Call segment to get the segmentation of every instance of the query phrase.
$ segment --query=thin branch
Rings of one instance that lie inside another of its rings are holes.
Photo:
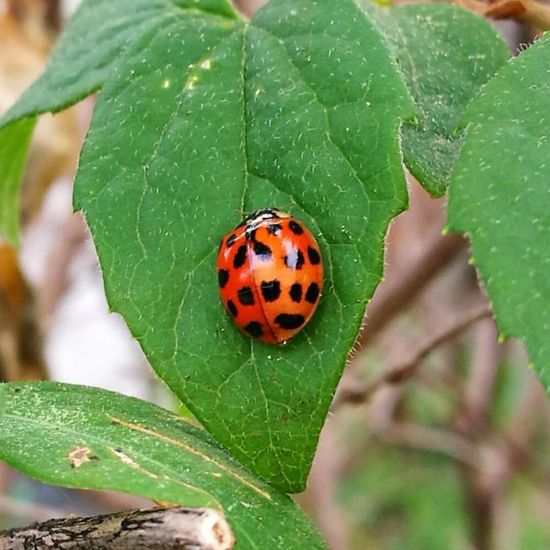
[[[479,454],[476,446],[467,439],[456,433],[409,423],[401,422],[393,422],[381,438],[388,443],[403,445],[413,448],[426,450],[445,454],[449,456],[463,464],[473,467],[478,466],[480,459]]]
[[[490,409],[495,382],[501,357],[501,349],[498,343],[498,336],[495,323],[488,320],[478,324],[475,336],[474,352],[468,375],[468,379],[461,397],[461,403],[455,423],[456,429],[465,437],[472,440],[480,440],[489,429]],[[500,441],[492,444],[493,452],[484,452],[484,461],[479,465],[462,465],[459,469],[461,476],[466,500],[469,504],[466,509],[470,517],[471,538],[475,547],[483,550],[491,548],[494,529],[495,515],[502,489],[510,475],[510,461],[506,449]]]
[[[48,324],[60,300],[63,296],[69,285],[69,270],[71,263],[83,242],[85,241],[88,235],[85,223],[83,218],[79,213],[75,213],[66,221],[57,241],[50,254],[44,276],[44,281],[41,288],[40,297],[40,310],[45,319]]]
[[[46,23],[51,30],[58,32],[61,30],[62,24],[62,15],[61,11],[60,0],[43,0],[44,4],[44,18]]]
[[[364,330],[358,340],[359,345],[364,346],[371,342],[374,336],[380,332],[398,313],[402,312],[439,272],[449,264],[460,252],[466,248],[467,242],[463,236],[455,234],[444,236],[438,230],[432,238],[428,239],[423,252],[413,266],[398,280],[392,285],[387,287],[379,300],[374,300],[367,310]]]
[[[338,505],[337,498],[338,481],[341,476],[343,457],[342,433],[339,426],[329,420],[325,424],[320,436],[319,442],[309,477],[308,486],[298,502],[315,518],[321,532],[330,548],[341,549],[348,547],[346,523],[342,508]]]
[[[257,11],[263,5],[268,1],[266,0],[234,0],[234,3],[237,9],[247,17],[252,17]]]
[[[550,29],[550,6],[539,2],[535,0],[501,0],[487,4],[487,3],[477,0],[455,0],[454,3],[468,9],[481,16],[496,19],[514,19],[527,21],[534,25],[541,30],[546,30]]]
[[[463,403],[462,425],[462,430],[471,434],[479,436],[487,430],[489,425],[491,406],[495,383],[502,354],[502,347],[499,343],[497,329],[493,320],[487,319],[477,325],[474,346],[474,352],[469,371],[468,381],[464,390]]]
[[[336,396],[333,406],[335,408],[343,403],[362,403],[383,386],[401,384],[408,380],[414,375],[424,359],[433,351],[443,344],[455,338],[474,323],[482,319],[492,317],[492,312],[489,306],[485,304],[473,309],[456,319],[434,336],[432,336],[412,352],[410,358],[398,365],[390,369],[377,380],[370,384],[361,388],[354,387],[344,388]]]
[[[19,23],[23,23],[32,18],[38,18],[48,30],[57,33],[61,30],[62,24],[62,17],[60,0],[41,0],[37,1],[21,0],[6,0],[6,8],[9,15]]]
[[[230,528],[223,516],[215,510],[204,508],[191,509],[178,507],[170,509],[154,508],[156,509],[131,511],[88,518],[78,518],[70,517],[52,520],[27,527],[0,532],[0,548],[7,550],[23,550],[29,548],[36,550],[44,550],[52,548],[62,548],[66,550],[93,549],[101,550],[231,550],[235,542]]]

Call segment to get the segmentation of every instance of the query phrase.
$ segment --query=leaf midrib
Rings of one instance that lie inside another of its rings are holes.
[[[66,426],[46,421],[42,419],[38,419],[12,413],[3,412],[0,417],[9,418],[17,421],[22,420],[27,424],[31,424],[51,431],[55,430],[68,435],[74,435],[76,440],[85,438],[95,442],[104,447],[108,448],[112,445],[116,445],[116,442],[88,432],[83,434],[83,432]],[[238,482],[244,487],[251,489],[248,483],[242,481],[240,474],[233,470],[231,466],[226,467],[219,465],[215,459],[209,460],[201,457],[203,451],[188,451],[196,456],[203,462],[211,464],[223,473],[229,473],[234,480]],[[145,460],[161,468],[172,473],[175,479],[179,479],[178,475],[169,465],[159,462],[153,458],[143,454],[132,446],[132,450],[135,456],[139,456]],[[172,447],[181,447],[167,440],[155,437],[151,434],[147,434],[155,440],[163,442]],[[213,500],[217,501],[217,499],[207,491],[201,488],[190,485],[191,487],[199,492],[204,492],[211,496]],[[183,443],[187,447],[195,448],[191,444]],[[95,426],[100,429],[100,426]]]

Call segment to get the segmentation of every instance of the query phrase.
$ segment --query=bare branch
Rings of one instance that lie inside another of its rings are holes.
[[[191,509],[178,507],[169,509],[158,508],[140,511],[132,511],[87,518],[76,518],[70,517],[52,520],[24,528],[0,532],[0,548],[7,550],[23,550],[29,548],[37,550],[56,548],[67,550],[91,549],[100,550],[230,550],[234,545],[234,538],[230,528],[223,516],[215,510],[204,508]]]
[[[404,422],[393,422],[387,431],[383,434],[382,439],[387,442],[395,444],[404,445],[409,447],[442,453],[447,455],[458,461],[471,467],[479,466],[479,454],[476,446],[467,439],[456,433]]]
[[[409,359],[390,369],[377,380],[369,385],[360,388],[354,387],[342,388],[337,395],[333,404],[333,409],[344,403],[362,403],[383,386],[400,384],[410,379],[416,372],[421,363],[433,350],[456,337],[475,322],[492,316],[492,312],[489,306],[485,304],[470,311],[456,319],[434,336],[429,338],[411,353]]]
[[[479,0],[454,0],[456,4],[471,10],[481,16],[496,19],[514,19],[527,21],[534,25],[541,30],[546,30],[550,29],[550,6],[534,0],[500,0],[488,4]]]
[[[74,213],[65,223],[63,229],[60,233],[58,241],[55,243],[46,267],[40,295],[40,310],[46,321],[48,325],[54,312],[56,308],[68,287],[68,274],[71,262],[82,244],[88,236],[84,220],[79,213]]]
[[[392,286],[387,288],[384,296],[379,300],[373,301],[367,310],[365,328],[357,343],[364,346],[372,341],[373,337],[381,331],[398,313],[402,312],[441,270],[461,251],[465,249],[467,242],[463,236],[454,234],[442,236],[439,229],[432,238],[427,240],[424,251],[413,266],[398,280]]]
[[[461,431],[479,435],[489,428],[489,420],[494,387],[502,354],[502,347],[499,343],[497,329],[494,322],[490,319],[485,319],[476,328],[473,358],[463,398],[463,411],[462,418],[457,419],[458,424],[462,423]]]

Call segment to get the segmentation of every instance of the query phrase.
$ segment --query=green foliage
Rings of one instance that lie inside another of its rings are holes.
[[[466,140],[453,174],[449,202],[449,230],[466,232],[470,237],[475,264],[491,298],[502,337],[519,337],[525,341],[531,360],[546,388],[550,388],[550,310],[547,306],[550,300],[550,280],[547,275],[550,264],[550,197],[549,193],[550,169],[550,36],[548,35],[503,68],[468,108],[464,122],[468,123]]]
[[[390,550],[405,548],[428,550],[465,548],[467,536],[468,520],[464,512],[462,490],[455,465],[447,457],[394,448],[382,445],[370,443],[368,455],[362,465],[344,481],[340,489],[340,506],[349,511],[355,535],[354,548],[382,548]]]
[[[240,19],[227,0],[85,0],[60,40],[48,68],[0,122],[0,232],[16,242],[18,183],[36,114],[60,110],[101,88],[77,178],[74,203],[85,215],[96,244],[110,307],[123,315],[157,373],[225,448],[222,452],[203,432],[152,406],[96,390],[80,390],[54,385],[5,386],[0,429],[0,455],[19,469],[46,481],[79,487],[116,488],[179,503],[220,503],[251,546],[276,540],[261,539],[260,519],[269,518],[267,536],[280,537],[284,547],[320,547],[319,540],[286,498],[243,470],[235,459],[273,486],[288,492],[303,490],[320,430],[347,357],[362,322],[365,306],[382,276],[383,242],[389,222],[408,204],[398,132],[407,166],[433,196],[444,194],[461,147],[451,181],[449,226],[471,235],[475,259],[490,294],[502,333],[525,338],[532,358],[547,385],[550,284],[544,270],[550,263],[548,206],[550,101],[549,37],[497,72],[509,57],[503,43],[486,22],[456,7],[438,4],[399,6],[385,10],[361,0],[276,0],[269,2],[250,23]],[[245,339],[229,321],[218,300],[215,259],[220,238],[251,210],[274,205],[303,219],[319,240],[326,266],[325,292],[316,316],[307,328],[286,346],[270,347]],[[96,458],[70,469],[67,457],[72,444],[91,448]],[[244,520],[251,501],[255,508],[249,531]],[[466,110],[467,137],[456,130]],[[115,415],[124,421],[108,423],[105,414]],[[46,443],[38,434],[49,429]],[[482,86],[484,91],[466,108]]]
[[[50,111],[55,112],[60,111],[99,89],[112,72],[114,63],[134,42],[151,30],[173,22],[174,17],[184,17],[191,12],[218,13],[227,17],[235,17],[234,13],[226,0],[86,0],[67,25],[52,54],[46,70],[21,97],[15,105],[1,120],[0,128],[19,119]]]
[[[321,549],[326,547],[310,523],[290,498],[279,493],[251,474],[223,451],[202,429],[193,423],[146,402],[98,389],[53,383],[39,382],[0,384],[0,458],[33,478],[69,487],[106,489],[142,495],[152,499],[189,506],[207,506],[223,510],[243,548]]]
[[[381,276],[383,239],[389,220],[406,205],[406,194],[397,141],[397,126],[410,109],[406,91],[380,37],[353,1],[321,2],[276,0],[263,9],[250,24],[202,15],[180,17],[143,37],[117,65],[114,76],[104,85],[83,152],[75,192],[75,205],[84,212],[95,239],[111,308],[123,314],[157,372],[218,440],[245,464],[274,485],[288,491],[302,491],[330,400],[363,317],[365,306]],[[215,262],[220,238],[250,210],[273,205],[289,211],[306,221],[319,240],[326,263],[326,292],[314,321],[287,346],[274,347],[252,342],[235,330],[219,302]],[[373,132],[378,144],[370,144]]]
[[[35,124],[35,118],[29,118],[20,121],[6,128],[0,130],[0,177],[1,181],[0,188],[0,234],[13,244],[18,244],[19,240],[19,191],[29,144]]]
[[[3,123],[75,101],[111,75],[103,87],[82,158],[75,193],[75,205],[83,210],[96,242],[111,308],[122,313],[157,371],[209,430],[244,463],[275,485],[289,491],[303,490],[320,429],[347,356],[361,323],[365,306],[381,277],[383,240],[389,220],[407,205],[397,137],[399,122],[412,112],[407,92],[386,47],[366,15],[350,0],[338,3],[274,0],[248,25],[221,8],[226,2],[194,2],[196,9],[175,9],[173,2],[155,2],[144,27],[134,24],[135,32],[87,62],[98,74],[75,91],[56,68],[70,64],[74,54],[84,66],[78,48],[63,47],[95,21],[110,18],[104,3],[85,3],[57,51],[48,71],[9,113]],[[276,349],[248,342],[231,325],[216,298],[215,253],[220,237],[248,211],[274,204],[302,217],[318,236],[326,263],[326,292],[314,322],[290,345]],[[49,99],[58,80],[61,84],[56,104]],[[127,12],[121,0],[118,9]]]
[[[440,196],[446,192],[450,179],[451,171],[461,149],[463,136],[457,129],[465,109],[478,91],[498,70],[506,62],[510,54],[505,43],[487,21],[463,9],[447,4],[413,4],[396,6],[389,9],[378,8],[368,0],[361,0],[361,4],[376,18],[388,41],[406,80],[417,107],[417,119],[402,126],[402,144],[405,163],[411,172],[431,195]]]

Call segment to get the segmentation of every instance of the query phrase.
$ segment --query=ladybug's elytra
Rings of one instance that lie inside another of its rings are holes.
[[[221,299],[227,311],[237,326],[248,335],[264,343],[279,344],[287,341],[303,328],[313,315],[319,302],[323,284],[323,265],[318,243],[303,223],[288,214],[273,208],[254,211],[239,225],[223,237],[217,257],[218,279]]]

